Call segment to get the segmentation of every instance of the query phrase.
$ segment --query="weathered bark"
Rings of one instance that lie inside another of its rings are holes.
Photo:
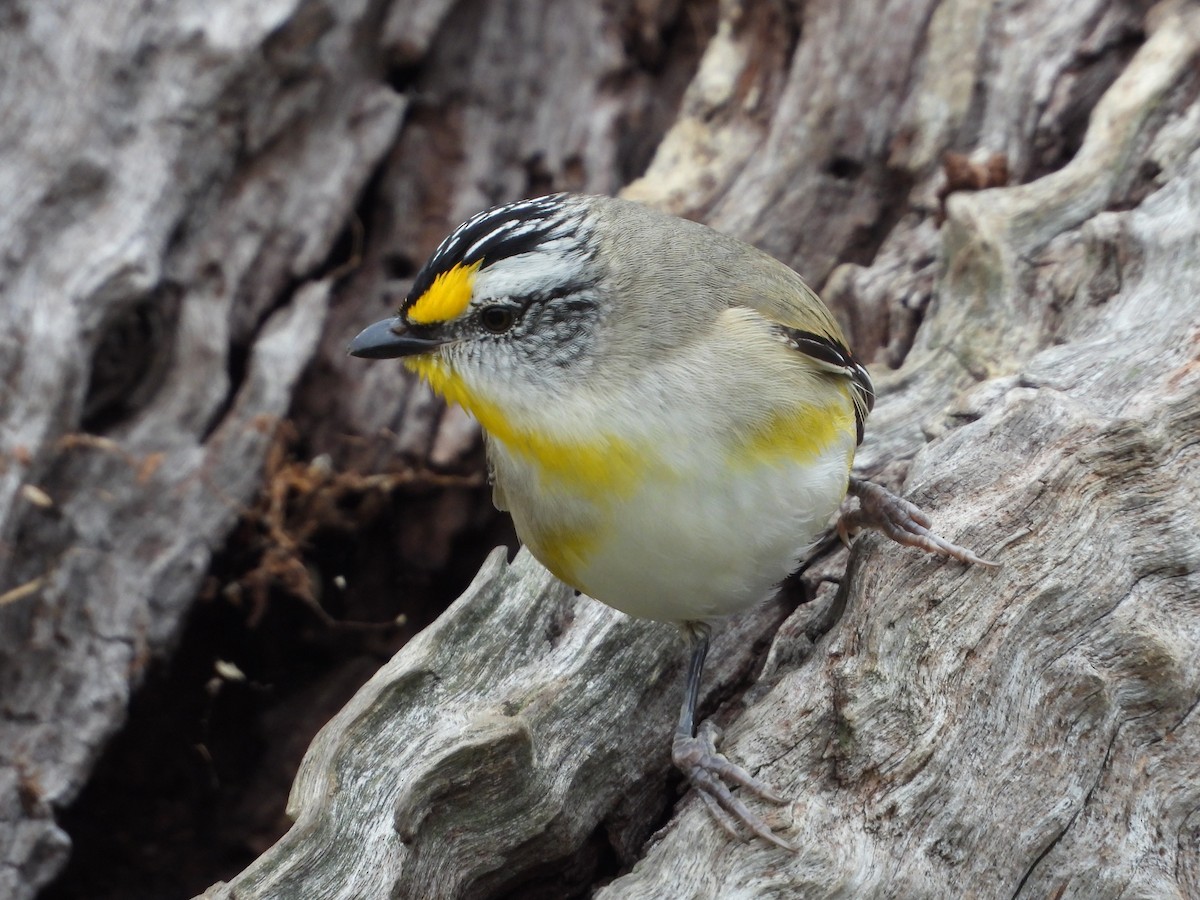
[[[69,846],[52,813],[77,795],[104,740],[121,724],[130,690],[152,657],[169,647],[208,567],[242,507],[261,486],[261,460],[320,336],[331,293],[324,263],[365,179],[393,141],[404,100],[363,73],[363,2],[318,7],[283,4],[166,4],[39,2],[6,4],[0,15],[0,97],[5,135],[0,154],[0,285],[0,372],[0,697],[0,895],[27,897],[61,867]]]
[[[709,711],[737,695],[746,706],[724,743],[728,754],[796,799],[769,816],[800,853],[731,841],[691,796],[673,813],[667,747],[682,684],[682,646],[669,627],[630,620],[553,582],[529,557],[491,560],[468,593],[378,673],[315,741],[293,786],[289,834],[213,897],[490,896],[554,884],[585,892],[598,871],[623,870],[601,897],[724,896],[1200,896],[1200,141],[1200,6],[1187,2],[895,0],[734,3],[708,4],[424,3],[169,4],[149,12],[42,2],[4,13],[1,100],[11,138],[0,148],[4,394],[0,401],[0,716],[0,893],[28,897],[61,866],[67,843],[52,814],[76,795],[149,657],[168,651],[212,555],[255,490],[274,421],[291,409],[312,445],[346,468],[394,469],[400,460],[446,465],[477,449],[477,431],[388,366],[343,360],[343,343],[456,220],[484,204],[543,189],[615,190],[703,220],[763,246],[819,284],[874,369],[881,395],[856,465],[926,506],[943,534],[1004,563],[995,573],[945,563],[865,535],[852,553],[826,548],[805,575],[814,598],[790,616],[776,603],[727,623],[704,682]],[[365,233],[359,265],[332,309],[336,238],[358,220]]]

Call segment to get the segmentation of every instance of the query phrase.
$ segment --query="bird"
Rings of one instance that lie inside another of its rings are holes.
[[[485,209],[451,231],[417,272],[396,315],[364,328],[347,348],[352,357],[399,360],[449,403],[462,406],[482,427],[495,506],[510,514],[519,538],[537,560],[565,584],[628,615],[680,625],[690,647],[684,695],[671,746],[671,759],[727,831],[739,825],[782,849],[796,849],[743,800],[738,788],[772,804],[788,802],[773,787],[719,753],[715,725],[695,722],[697,700],[713,622],[769,599],[824,533],[849,493],[860,505],[837,523],[843,539],[858,528],[872,527],[901,543],[978,566],[995,564],[932,533],[930,519],[918,506],[851,472],[875,398],[872,379],[823,301],[792,268],[750,245],[704,225],[622,198],[559,192]]]

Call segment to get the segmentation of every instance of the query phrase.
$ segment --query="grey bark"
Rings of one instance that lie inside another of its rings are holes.
[[[628,871],[598,892],[601,897],[1200,897],[1200,103],[1200,6],[1185,2],[854,2],[677,4],[512,3],[104,5],[32,3],[2,12],[3,234],[0,436],[0,894],[29,897],[61,867],[68,844],[53,815],[77,794],[149,658],[168,651],[211,557],[256,489],[274,421],[292,409],[318,447],[342,433],[396,436],[341,451],[339,465],[376,469],[400,458],[445,465],[476,448],[476,430],[389,367],[344,361],[339,351],[356,326],[376,318],[389,275],[419,261],[454,221],[486,204],[545,187],[616,191],[704,220],[765,247],[819,285],[874,368],[881,396],[856,468],[899,487],[933,514],[940,533],[1004,563],[996,574],[943,562],[865,534],[851,553],[826,547],[806,572],[816,598],[791,614],[775,603],[726,624],[705,679],[705,704],[729,723],[726,753],[796,799],[769,816],[800,853],[731,840],[691,795],[675,806],[666,751],[682,685],[682,645],[669,627],[630,620],[553,582],[529,557],[493,558],[451,610],[380,670],[312,744],[292,791],[289,834],[213,897],[491,896],[549,880],[585,888],[597,854],[612,853]],[[361,264],[331,309],[331,250],[373,174]],[[316,358],[324,380],[299,390],[298,376]]]
[[[320,267],[354,206],[356,193],[392,142],[405,103],[389,88],[363,76],[361,28],[367,5],[230,4],[208,11],[208,4],[59,3],[6,4],[0,34],[2,120],[0,232],[0,336],[0,681],[0,896],[28,897],[62,866],[69,845],[53,814],[77,795],[103,743],[122,722],[131,687],[154,656],[168,649],[218,547],[260,484],[262,458],[320,337],[331,293]]]

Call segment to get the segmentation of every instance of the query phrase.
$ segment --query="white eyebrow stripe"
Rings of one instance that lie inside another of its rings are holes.
[[[524,254],[507,258],[493,266],[481,270],[476,276],[475,285],[477,295],[484,297],[513,297],[540,293],[580,278],[583,261],[577,257],[540,254]]]

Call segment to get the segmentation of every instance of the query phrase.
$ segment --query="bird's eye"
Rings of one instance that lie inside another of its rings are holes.
[[[482,308],[479,314],[479,320],[484,329],[495,334],[500,334],[510,330],[515,323],[516,317],[514,312],[510,307],[499,305],[493,305]]]

